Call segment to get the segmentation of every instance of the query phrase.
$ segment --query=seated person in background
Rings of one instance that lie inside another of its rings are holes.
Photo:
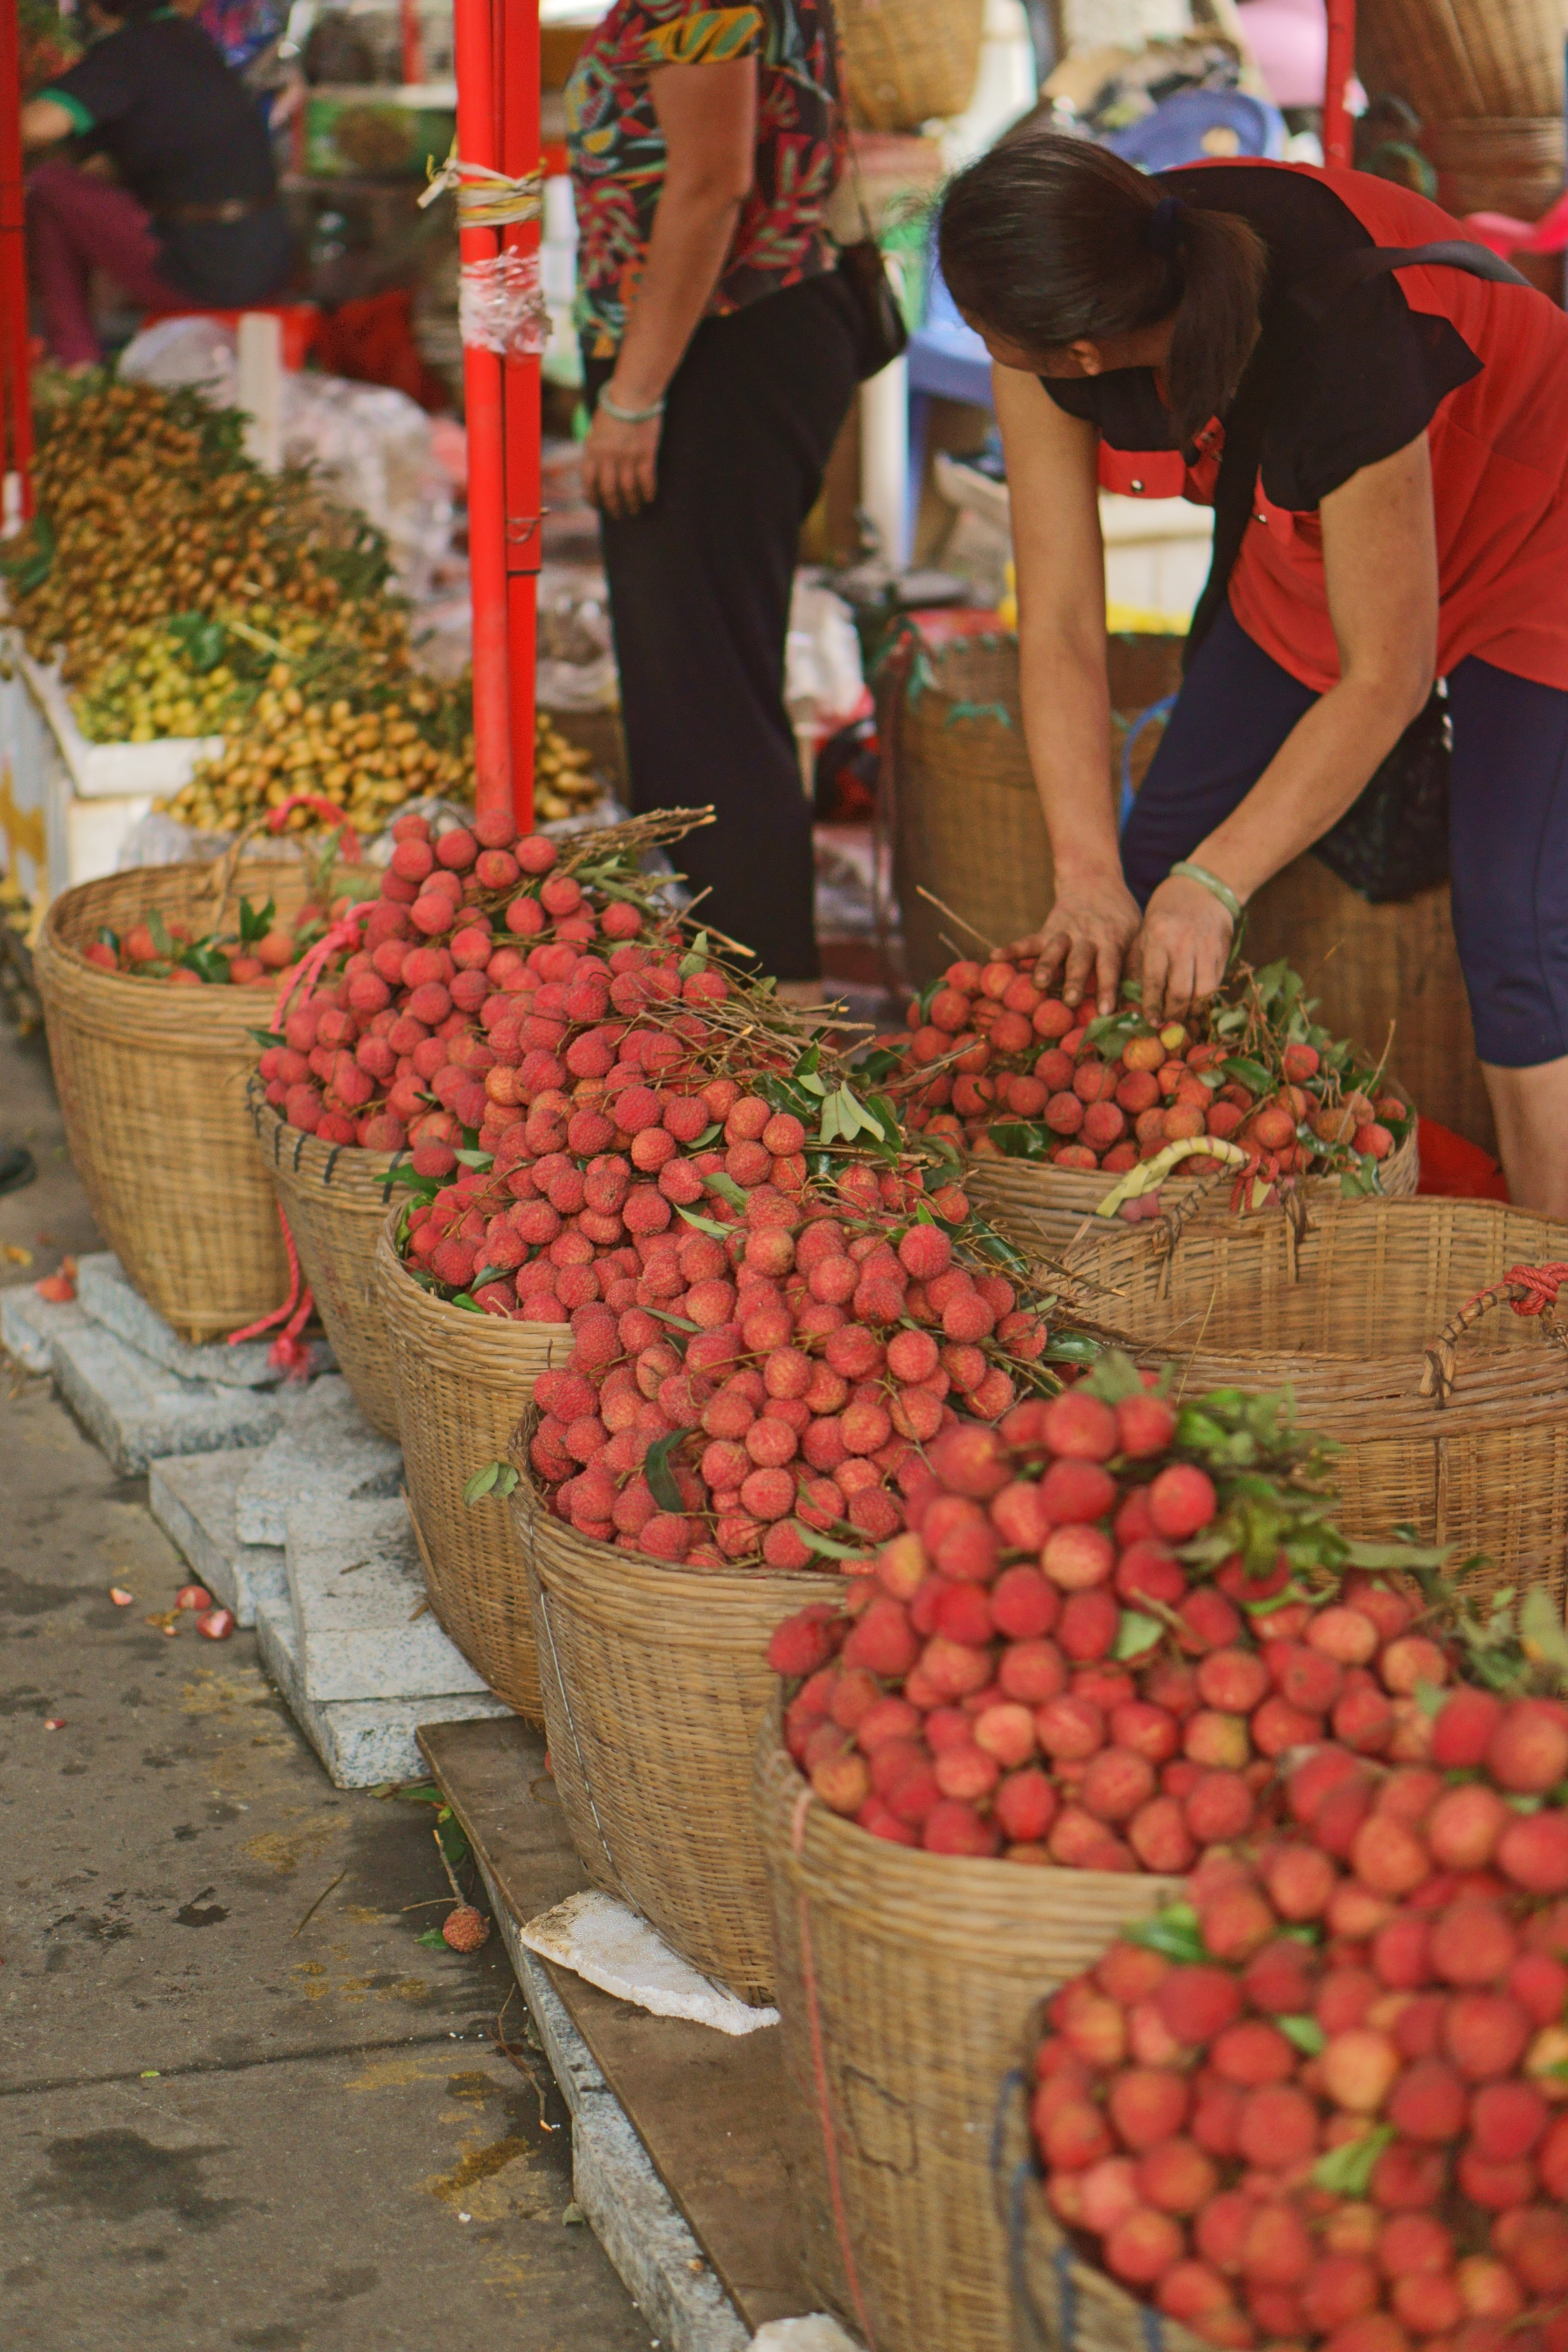
[[[289,271],[289,233],[279,198],[268,132],[256,103],[205,30],[156,0],[89,0],[89,18],[105,36],[62,76],[23,105],[21,121],[24,147],[34,150],[80,133],[116,164],[121,185],[106,181],[61,158],[48,158],[29,173],[26,196],[27,239],[51,356],[69,367],[92,366],[101,358],[87,300],[89,272],[98,268],[137,306],[153,310],[238,308],[275,299]]]

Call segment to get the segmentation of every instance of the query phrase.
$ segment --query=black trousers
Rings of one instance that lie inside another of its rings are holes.
[[[700,324],[668,390],[655,501],[627,520],[600,519],[635,811],[712,804],[718,821],[674,847],[675,862],[707,896],[699,914],[756,951],[755,970],[785,980],[815,979],[820,969],[814,931],[811,816],[783,692],[787,620],[798,541],[857,382],[853,304],[835,274],[825,274]],[[601,361],[585,371],[590,407],[613,371]]]

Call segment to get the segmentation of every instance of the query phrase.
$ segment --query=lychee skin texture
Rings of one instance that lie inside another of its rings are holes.
[[[487,1941],[490,1931],[490,1924],[478,1909],[468,1905],[459,1905],[448,1914],[442,1926],[442,1937],[448,1947],[460,1953],[474,1952]]]

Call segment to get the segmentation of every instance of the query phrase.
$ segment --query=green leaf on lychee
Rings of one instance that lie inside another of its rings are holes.
[[[1315,2164],[1310,2177],[1313,2186],[1340,2196],[1357,2200],[1364,2196],[1378,2159],[1395,2137],[1394,2126],[1382,2124],[1359,2138],[1329,2151]]]
[[[1079,1385],[1084,1391],[1106,1404],[1113,1406],[1142,1392],[1142,1382],[1138,1368],[1127,1354],[1115,1349],[1107,1349],[1100,1353],[1093,1369]]]
[[[465,1504],[470,1507],[489,1493],[496,1486],[503,1465],[499,1460],[492,1460],[475,1472],[464,1485],[462,1497]]]
[[[1526,1595],[1519,1613],[1519,1633],[1521,1643],[1531,1663],[1553,1667],[1560,1675],[1568,1674],[1568,1632],[1564,1629],[1561,1608],[1545,1587],[1536,1587]]]
[[[1203,1939],[1198,1915],[1194,1906],[1180,1901],[1167,1906],[1151,1917],[1121,1928],[1123,1937],[1182,1964],[1197,1964],[1207,1960],[1210,1957]]]
[[[465,1147],[456,1150],[455,1156],[459,1163],[481,1172],[487,1172],[493,1165],[493,1155],[475,1148]]]
[[[680,961],[678,967],[679,976],[684,980],[705,971],[708,961],[709,939],[705,930],[698,934],[689,951]]]
[[[1135,1612],[1122,1612],[1111,1654],[1116,1660],[1124,1662],[1142,1655],[1161,1639],[1166,1628],[1161,1621]]]
[[[1275,2015],[1273,2021],[1277,2028],[1293,2046],[1308,2056],[1315,2056],[1324,2048],[1327,2037],[1316,2017],[1310,2014]]]
[[[721,1171],[709,1172],[702,1180],[705,1187],[716,1192],[738,1208],[744,1209],[749,1200],[749,1194],[736,1181]]]
[[[689,1225],[717,1239],[727,1240],[731,1229],[728,1226],[711,1219],[705,1217],[684,1206],[678,1208],[678,1214]]]
[[[678,1516],[684,1515],[687,1507],[669,1465],[670,1452],[680,1443],[683,1433],[676,1430],[650,1444],[642,1464],[643,1474],[654,1498],[663,1511]]]
[[[798,1520],[793,1520],[789,1523],[813,1552],[839,1560],[863,1560],[868,1557],[864,1545],[849,1545],[837,1540]]]

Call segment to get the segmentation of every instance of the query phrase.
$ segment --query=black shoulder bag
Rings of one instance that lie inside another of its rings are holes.
[[[1312,849],[1338,877],[1373,905],[1405,899],[1448,878],[1449,730],[1443,690],[1439,685],[1350,808]],[[1225,602],[1230,578],[1248,526],[1282,352],[1260,346],[1243,378],[1228,418],[1215,499],[1215,538],[1210,572],[1191,625],[1184,659],[1188,666]],[[1457,238],[1410,248],[1369,247],[1330,262],[1292,289],[1289,299],[1316,318],[1356,287],[1388,272],[1413,266],[1449,266],[1487,280],[1528,286],[1529,281],[1489,249]]]

